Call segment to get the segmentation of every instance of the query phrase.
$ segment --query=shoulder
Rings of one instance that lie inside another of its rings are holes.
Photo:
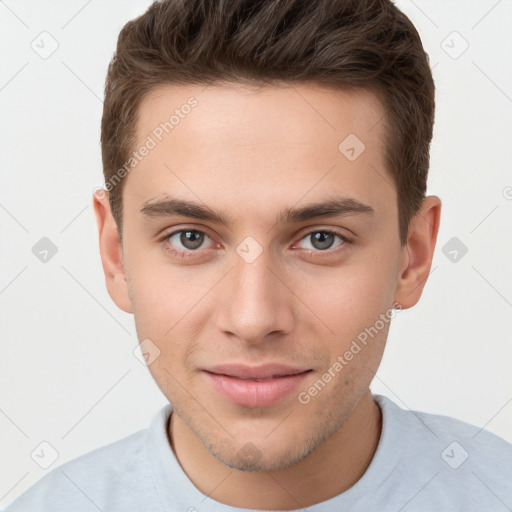
[[[424,482],[428,486],[421,494],[438,494],[443,504],[452,499],[459,503],[467,503],[473,510],[476,504],[501,506],[505,503],[512,507],[512,444],[485,429],[448,416],[401,408],[388,398],[380,395],[373,395],[388,422],[388,437],[401,451],[400,464],[395,473],[400,475],[410,481],[413,477],[418,483]]]
[[[463,450],[467,450],[467,458],[474,457],[484,464],[487,461],[495,464],[501,461],[508,464],[512,464],[512,444],[482,427],[477,426],[449,416],[430,413],[414,410],[402,410],[395,403],[394,406],[402,411],[402,415],[408,415],[411,425],[416,425],[417,433],[422,432],[423,436],[436,444],[452,440],[454,446],[447,445],[447,458],[453,451],[457,456],[457,449],[464,456]]]
[[[463,440],[477,452],[483,450],[487,452],[496,450],[498,454],[509,455],[512,451],[512,444],[482,427],[476,426],[453,417],[409,409],[402,408],[389,398],[382,395],[372,395],[392,424],[399,422],[403,425],[405,429],[427,439],[443,439],[452,438]]]
[[[139,504],[142,508],[147,504],[147,492],[153,486],[145,452],[145,442],[148,428],[134,433],[122,439],[84,454],[53,469],[20,496],[7,508],[5,512],[20,512],[24,511],[37,512],[62,512],[72,510],[76,512],[85,512],[101,510],[131,510]],[[152,510],[160,510],[156,504]]]

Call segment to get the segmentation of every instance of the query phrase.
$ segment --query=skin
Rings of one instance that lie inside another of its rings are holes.
[[[411,221],[407,244],[399,245],[397,194],[384,163],[383,129],[384,109],[376,97],[366,91],[338,91],[314,85],[268,86],[253,90],[227,83],[214,86],[160,86],[142,102],[137,127],[138,144],[192,95],[199,103],[127,176],[124,190],[122,244],[108,202],[108,194],[93,199],[99,231],[101,257],[110,296],[123,311],[133,313],[139,340],[150,339],[161,352],[148,369],[173,408],[168,437],[181,466],[198,489],[218,501],[237,507],[269,509],[296,509],[326,500],[350,488],[363,476],[377,448],[381,429],[381,413],[368,388],[380,363],[389,330],[388,322],[308,404],[299,403],[296,395],[312,386],[349,348],[360,332],[371,326],[397,302],[404,310],[417,304],[429,274],[440,221],[441,200],[435,196],[427,196],[419,213]],[[274,405],[261,408],[235,405],[214,390],[200,369],[229,362],[253,365],[275,362],[312,370],[298,389]],[[353,198],[373,207],[376,213],[316,218],[288,225],[276,221],[279,211],[329,199],[333,194]],[[180,216],[147,219],[140,211],[145,202],[163,199],[167,195],[204,204],[233,218],[229,225]],[[200,230],[207,234],[198,250],[182,244],[178,235],[159,242],[159,237],[179,228]],[[337,147],[352,132],[367,146],[357,160],[349,161]],[[315,246],[310,235],[329,228],[353,240],[352,245],[335,236],[331,248]],[[263,248],[259,257],[249,264],[235,250],[250,235]],[[183,259],[164,250],[170,246],[194,255]]]

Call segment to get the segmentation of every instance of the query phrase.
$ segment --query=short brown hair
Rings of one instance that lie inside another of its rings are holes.
[[[144,14],[126,24],[119,34],[116,51],[108,67],[101,131],[103,170],[106,183],[112,184],[117,172],[125,165],[134,146],[138,109],[145,96],[159,84],[212,84],[229,81],[255,85],[286,83],[310,83],[341,88],[363,88],[374,92],[380,99],[386,112],[385,125],[386,168],[396,188],[398,200],[400,242],[406,244],[410,220],[420,207],[425,196],[434,119],[434,85],[428,57],[424,50],[418,33],[411,21],[389,0],[165,0],[154,2]],[[120,237],[122,230],[122,192],[125,179],[119,181],[110,191],[110,204]]]

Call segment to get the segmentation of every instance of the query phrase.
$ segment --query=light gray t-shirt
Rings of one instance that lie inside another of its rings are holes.
[[[373,394],[381,409],[383,418],[381,437],[372,462],[358,482],[340,495],[301,510],[312,512],[372,512],[446,512],[450,511],[477,512],[510,512],[512,508],[512,444],[489,432],[449,417],[402,409],[387,397]],[[218,511],[232,512],[249,510],[228,506],[209,498],[197,489],[182,470],[168,442],[166,431],[172,409],[168,404],[155,415],[149,428],[81,456],[53,469],[10,505],[5,512],[162,512],[166,511],[195,512]]]

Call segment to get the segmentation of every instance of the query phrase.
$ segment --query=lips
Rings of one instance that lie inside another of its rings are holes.
[[[253,367],[242,365],[234,365],[221,365],[208,368],[203,372],[214,389],[234,404],[249,407],[267,407],[280,401],[290,394],[306,377],[310,373],[311,369],[296,368],[279,364],[270,364]]]

